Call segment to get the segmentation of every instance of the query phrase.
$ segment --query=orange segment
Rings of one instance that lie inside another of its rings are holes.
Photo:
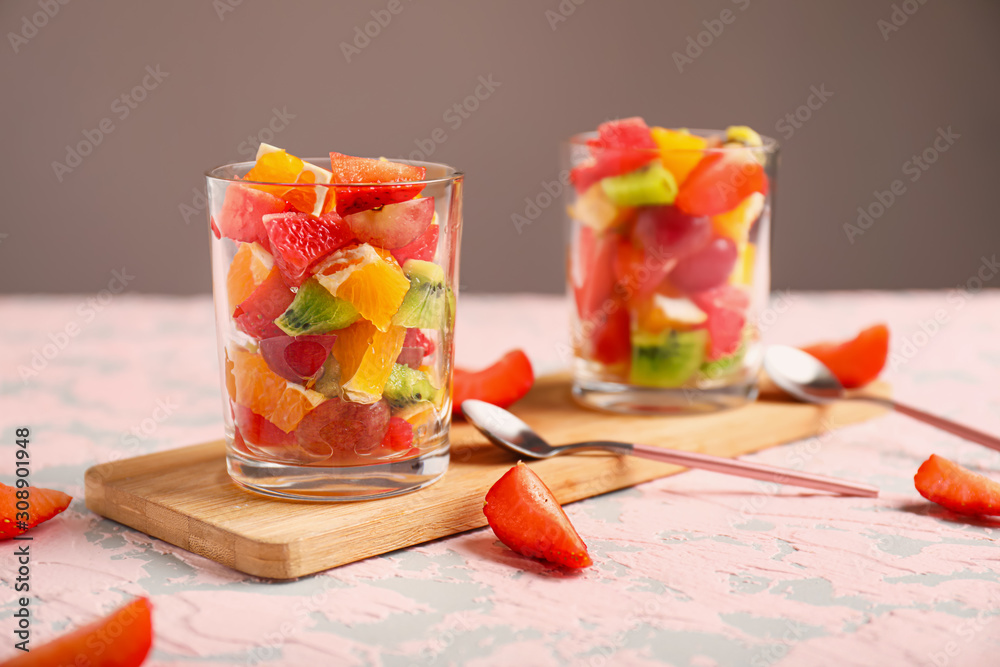
[[[228,302],[231,311],[248,298],[252,293],[265,279],[273,267],[273,257],[261,245],[254,243],[241,243],[231,263],[226,284]]]
[[[301,183],[310,185],[300,187],[257,185],[249,186],[269,193],[290,203],[300,211],[319,215],[335,208],[335,199],[332,188],[320,187],[313,187],[312,184],[329,184],[332,178],[331,172],[306,162],[282,149],[262,143],[259,148],[255,165],[245,176],[243,180],[270,183]],[[317,202],[317,197],[324,197],[323,201]]]
[[[739,252],[738,258],[729,280],[733,284],[749,286],[753,283],[754,266],[756,251],[755,243],[743,243],[738,246]]]
[[[400,267],[388,253],[380,253],[368,243],[348,247],[333,253],[316,271],[317,280],[333,295],[349,302],[362,316],[384,332],[389,329],[393,315],[397,312],[410,286],[409,281]]]
[[[652,138],[660,150],[662,164],[673,174],[678,185],[682,183],[704,155],[703,151],[708,146],[705,138],[693,135],[684,130],[679,131],[671,130],[660,127],[653,127],[651,131]]]
[[[376,328],[372,323],[365,320],[360,320],[348,328],[338,331],[332,351],[341,368],[342,388],[346,397],[351,401],[368,404],[377,402],[381,397],[393,365],[402,348],[406,331],[404,327],[391,326],[384,332]]]
[[[327,398],[323,395],[289,382],[271,370],[262,356],[240,348],[232,349],[229,356],[233,365],[232,373],[235,379],[235,399],[238,404],[248,407],[255,413],[265,418],[287,433],[292,431],[307,414]]]
[[[763,210],[765,202],[765,196],[759,192],[755,192],[746,197],[733,209],[724,213],[713,216],[711,221],[714,232],[719,235],[729,237],[738,244],[745,243],[748,239],[750,228]]]

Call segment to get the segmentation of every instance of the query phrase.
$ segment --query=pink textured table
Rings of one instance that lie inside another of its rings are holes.
[[[34,531],[31,583],[34,640],[42,641],[140,594],[153,598],[156,639],[150,665],[753,665],[996,665],[1000,660],[1000,521],[963,521],[923,501],[912,487],[912,474],[932,451],[1000,477],[1000,455],[895,415],[761,453],[752,459],[877,483],[884,492],[877,501],[815,495],[696,471],[570,505],[567,511],[590,547],[596,565],[577,576],[509,552],[485,529],[390,554],[287,584],[259,581],[87,512],[82,501],[84,469],[95,463],[220,437],[221,405],[209,298],[173,299],[124,295],[105,300],[83,297],[0,299],[0,395],[3,405],[0,480],[12,481],[15,427],[30,426],[33,483],[67,491],[76,497],[68,512]],[[780,294],[761,319],[767,341],[796,343],[847,335],[874,321],[887,321],[893,332],[894,363],[887,373],[898,397],[991,432],[1000,432],[1000,293],[924,293]],[[542,373],[566,366],[566,306],[558,297],[465,297],[460,304],[458,362],[474,366],[512,347],[524,347]],[[0,659],[12,654],[14,546],[0,544]],[[518,327],[497,328],[497,321],[518,322]]]

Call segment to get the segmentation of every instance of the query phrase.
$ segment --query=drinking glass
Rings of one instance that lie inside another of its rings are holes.
[[[322,183],[308,173],[329,173],[330,159],[307,158],[297,183],[252,182],[244,179],[254,162],[230,163],[207,172],[215,311],[229,475],[237,483],[255,492],[285,498],[334,501],[385,497],[418,489],[440,478],[448,468],[455,303],[457,294],[463,175],[447,165],[403,160],[394,161],[427,169],[420,181]],[[355,202],[352,210],[341,210],[347,200]]]
[[[778,153],[777,142],[764,136],[758,146],[725,141],[726,131],[657,129],[657,149],[629,149],[602,146],[596,132],[573,135],[563,146],[563,165],[570,170],[572,186],[568,188],[569,245],[568,284],[572,304],[573,394],[578,403],[597,409],[630,414],[674,414],[709,411],[738,406],[755,399],[762,355],[758,318],[768,300],[771,213]]]

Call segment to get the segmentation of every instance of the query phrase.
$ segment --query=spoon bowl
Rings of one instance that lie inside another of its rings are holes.
[[[841,383],[825,365],[814,357],[799,349],[790,346],[772,345],[765,352],[763,362],[764,369],[773,382],[783,390],[801,401],[817,403],[828,403],[845,397],[845,390]]]

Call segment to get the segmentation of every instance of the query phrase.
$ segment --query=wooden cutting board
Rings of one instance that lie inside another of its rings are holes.
[[[420,491],[386,499],[332,504],[276,500],[244,491],[230,480],[226,470],[224,440],[210,442],[94,466],[86,472],[86,505],[96,513],[246,573],[267,578],[290,579],[486,525],[481,505],[488,489],[518,458],[490,444],[467,423],[456,423],[452,430],[451,468],[440,481]],[[577,407],[570,398],[568,375],[544,377],[514,411],[554,444],[591,439],[617,439],[733,457],[808,437],[880,415],[885,409],[863,402],[846,402],[822,407],[785,401],[771,388],[765,387],[758,401],[738,409],[705,415],[674,417],[611,416]],[[631,457],[617,457],[599,454],[576,455],[529,463],[563,504],[680,472],[684,468]],[[873,393],[888,394],[887,386],[876,386]]]

